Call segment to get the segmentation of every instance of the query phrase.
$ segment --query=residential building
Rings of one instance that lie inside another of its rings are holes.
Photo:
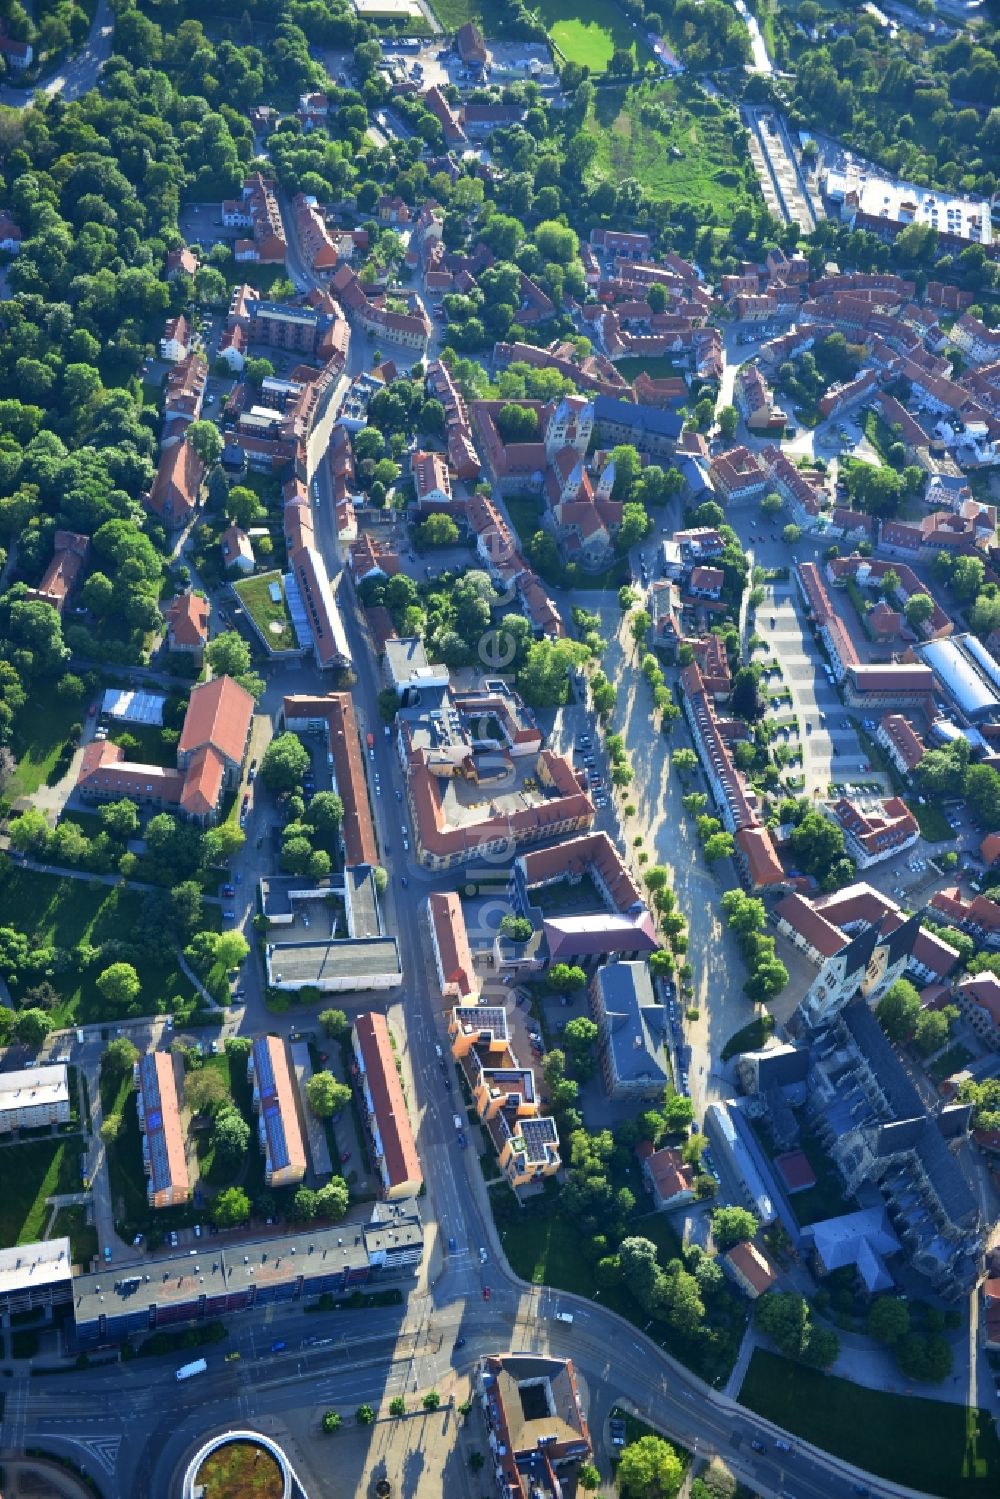
[[[372,1158],[380,1177],[383,1197],[392,1200],[416,1196],[424,1182],[396,1063],[395,1054],[387,1022],[383,1015],[370,1012],[358,1015],[352,1028],[352,1043],[364,1117],[372,1149]]]
[[[162,1208],[188,1202],[191,1193],[181,1118],[179,1081],[182,1070],[182,1061],[173,1052],[156,1051],[145,1053],[134,1065],[134,1079],[137,1090],[137,1110],[139,1126],[142,1133],[142,1153],[144,1170],[147,1177],[147,1197],[151,1207]]]
[[[244,575],[252,573],[256,564],[250,536],[233,522],[221,535],[220,543],[223,565],[226,570],[232,569]]]
[[[16,1314],[41,1313],[46,1323],[52,1319],[53,1308],[71,1303],[73,1299],[73,1287],[71,1245],[68,1237],[57,1237],[49,1240],[0,1249],[0,1315],[5,1321]]]
[[[441,453],[420,451],[413,454],[411,461],[411,472],[414,483],[418,508],[422,511],[451,506],[453,497],[447,464]]]
[[[589,990],[593,1017],[599,1029],[598,1049],[603,1078],[609,1097],[616,1099],[660,1099],[672,1080],[667,1045],[665,1015],[653,992],[648,966],[644,963],[615,961],[600,967],[592,977]]]
[[[278,1036],[255,1037],[247,1063],[248,1079],[251,1083],[253,1106],[258,1115],[258,1141],[264,1158],[265,1180],[269,1187],[292,1186],[302,1181],[307,1170],[307,1159],[298,1110],[297,1090],[286,1042]]]
[[[926,752],[926,746],[910,721],[903,714],[886,714],[881,718],[876,736],[877,741],[883,748],[901,776],[908,778],[913,774]]]
[[[284,264],[287,253],[287,239],[275,191],[275,183],[258,172],[244,182],[241,200],[222,202],[222,217],[224,225],[250,227],[253,238],[236,240],[234,248],[236,262],[245,261],[266,264]]]
[[[954,995],[963,1015],[976,1035],[994,1050],[1000,1051],[1000,981],[992,973],[985,972],[964,977],[955,987]]]
[[[189,654],[200,660],[209,637],[210,607],[208,600],[202,595],[187,591],[176,596],[165,611],[168,650],[175,653]]]
[[[463,1002],[478,995],[480,986],[475,973],[466,924],[459,896],[454,892],[431,892],[426,899],[425,908],[440,993],[442,999],[454,999]]]
[[[316,272],[332,271],[338,263],[338,252],[315,198],[299,192],[293,199],[292,203],[299,243],[307,264]]]
[[[181,314],[166,323],[159,343],[160,357],[173,363],[177,363],[186,358],[190,352],[193,338],[193,331],[185,316]]]
[[[769,477],[758,455],[740,445],[714,456],[710,466],[710,474],[713,485],[725,503],[741,503],[762,497],[769,487]]]
[[[779,1271],[766,1252],[751,1240],[743,1240],[720,1258],[723,1268],[728,1271],[734,1281],[750,1300],[755,1300],[774,1286],[779,1278]]]
[[[352,657],[345,629],[322,555],[312,544],[297,546],[288,556],[289,571],[284,578],[286,598],[299,643],[311,649],[317,664],[324,671],[352,666]]]
[[[640,1161],[643,1179],[652,1196],[655,1208],[660,1211],[678,1208],[694,1200],[694,1168],[684,1161],[681,1150],[671,1147],[654,1148],[649,1140],[643,1140],[636,1146],[636,1155]]]
[[[204,474],[204,464],[186,438],[165,448],[161,455],[152,488],[144,499],[147,506],[164,524],[168,531],[177,531],[190,520],[198,504],[200,489]]]
[[[68,1122],[70,1116],[70,1104],[66,1065],[62,1064],[44,1064],[37,1067],[0,1073],[0,1136],[22,1129],[37,1128]]]
[[[181,273],[191,277],[195,276],[199,268],[200,263],[194,252],[186,245],[169,251],[166,258],[165,269],[166,279],[171,280]]]
[[[758,366],[752,362],[741,366],[737,372],[734,389],[735,402],[745,421],[748,430],[755,433],[782,432],[788,420],[786,413],[775,402],[773,394]]]
[[[483,1357],[477,1367],[473,1385],[483,1413],[495,1486],[500,1499],[561,1499],[565,1470],[588,1460],[593,1449],[572,1362],[533,1354],[506,1354]]]
[[[61,614],[80,582],[82,572],[89,558],[90,540],[88,536],[59,529],[53,537],[53,555],[43,576],[37,587],[28,591],[28,598],[49,604]]]

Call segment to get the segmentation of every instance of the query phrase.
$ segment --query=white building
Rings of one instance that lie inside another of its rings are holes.
[[[70,1106],[66,1065],[60,1063],[44,1066],[0,1074],[0,1134],[6,1134],[22,1128],[33,1128],[69,1121]]]

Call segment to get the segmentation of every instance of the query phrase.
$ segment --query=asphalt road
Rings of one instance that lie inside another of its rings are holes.
[[[109,0],[99,0],[93,23],[83,47],[70,58],[58,72],[43,82],[28,88],[0,87],[0,104],[15,108],[24,108],[30,105],[38,94],[42,96],[60,94],[67,102],[78,99],[95,85],[101,68],[110,55],[114,20]]]

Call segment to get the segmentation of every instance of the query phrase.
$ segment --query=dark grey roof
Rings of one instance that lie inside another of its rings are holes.
[[[920,930],[920,918],[918,914],[914,914],[897,929],[889,934],[887,939],[887,966],[889,967],[910,956]]]
[[[959,1163],[949,1151],[934,1120],[927,1117],[916,1145],[918,1155],[942,1207],[953,1223],[969,1226],[976,1224],[979,1216],[977,1201],[961,1170]]]
[[[883,1156],[892,1155],[900,1151],[912,1149],[916,1144],[919,1137],[923,1121],[917,1118],[895,1121],[880,1126],[877,1131],[875,1147],[876,1154]]]
[[[675,411],[665,411],[661,409],[631,402],[621,401],[605,395],[597,395],[593,401],[596,423],[604,421],[624,424],[634,428],[637,433],[645,431],[677,441],[683,428],[683,418]]]
[[[806,1048],[779,1047],[756,1053],[759,1089],[763,1092],[774,1087],[783,1087],[804,1081],[808,1074],[810,1058]]]
[[[869,926],[857,935],[839,954],[845,961],[845,975],[864,973],[879,942],[878,926]]]
[[[882,1030],[874,1013],[863,998],[850,1003],[842,1013],[843,1022],[876,1076],[896,1119],[908,1119],[924,1117],[925,1110],[916,1090],[908,1078],[897,1055]]]
[[[945,1106],[937,1117],[938,1126],[944,1138],[949,1139],[961,1138],[968,1134],[971,1121],[972,1103],[954,1103]]]

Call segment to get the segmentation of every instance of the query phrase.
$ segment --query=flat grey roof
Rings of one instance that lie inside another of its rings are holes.
[[[321,983],[324,978],[366,977],[374,973],[402,973],[397,943],[393,936],[321,943],[275,944],[268,961],[275,982]]]
[[[351,927],[355,939],[373,939],[381,936],[373,871],[366,866],[355,866],[345,870],[345,888],[350,911]]]
[[[0,1295],[29,1290],[70,1280],[72,1271],[69,1237],[62,1237],[46,1241],[0,1249]]]

